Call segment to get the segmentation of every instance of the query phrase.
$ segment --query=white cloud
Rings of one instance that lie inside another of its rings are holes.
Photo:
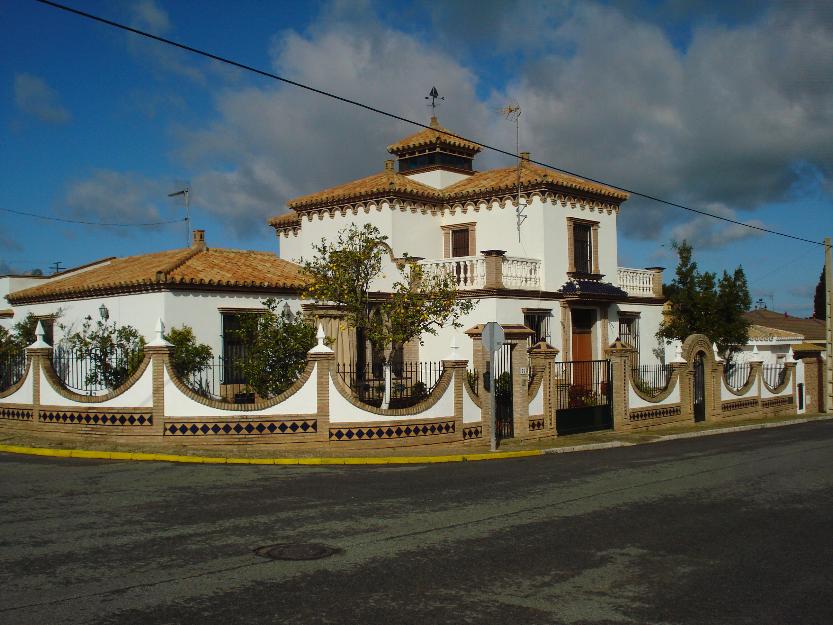
[[[697,250],[720,248],[731,243],[748,238],[756,238],[763,235],[762,231],[718,220],[702,215],[684,223],[674,226],[671,230],[671,239],[678,241],[687,241]],[[718,204],[713,204],[703,207],[703,211],[730,219],[738,220],[736,213],[724,205]],[[745,223],[762,228],[766,227],[761,221],[752,219]]]
[[[240,235],[263,229],[266,218],[284,212],[287,199],[381,171],[388,144],[419,129],[294,87],[278,84],[222,91],[216,101],[218,116],[211,126],[181,131],[181,156],[195,168],[202,167],[204,173],[194,178],[194,205],[225,220]],[[278,74],[427,123],[430,113],[423,97],[434,83],[452,105],[440,111],[441,122],[461,133],[479,134],[498,118],[475,95],[475,77],[454,59],[401,32],[384,27],[370,18],[347,22],[326,20],[319,28],[304,36],[289,31],[277,36],[272,47],[273,64]]]
[[[129,35],[128,42],[128,49],[135,58],[143,63],[148,63],[157,71],[170,74],[177,78],[184,78],[197,84],[202,85],[206,83],[205,73],[197,66],[196,57],[186,52],[138,35]],[[160,36],[168,35],[172,29],[172,24],[167,12],[156,4],[155,0],[142,0],[130,6],[130,26]]]
[[[833,173],[833,65],[833,22],[809,11],[771,9],[756,20],[734,28],[711,25],[697,28],[686,51],[676,48],[658,26],[626,16],[613,8],[582,2],[548,36],[555,53],[544,54],[520,70],[517,77],[496,99],[514,98],[523,106],[523,140],[541,159],[590,176],[695,206],[718,201],[743,212],[786,197],[802,174],[796,163],[805,162],[820,172],[822,185],[828,184]],[[623,207],[621,228],[633,236],[652,237],[654,231],[683,217],[679,210],[632,200]],[[646,234],[646,220],[655,227]]]
[[[72,117],[71,113],[61,104],[59,94],[53,89],[40,77],[26,73],[15,74],[14,87],[15,102],[18,109],[25,114],[31,115],[44,122],[54,124],[61,124],[69,122]]]
[[[90,177],[70,184],[65,195],[65,203],[69,210],[69,214],[81,219],[111,223],[152,223],[176,218],[169,211],[166,215],[161,214],[159,207],[168,205],[173,210],[172,204],[168,202],[167,193],[171,191],[162,183],[134,173],[108,170],[95,170]],[[119,231],[122,235],[133,234],[129,230]]]

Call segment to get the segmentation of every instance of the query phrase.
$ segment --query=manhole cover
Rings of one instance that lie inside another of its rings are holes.
[[[325,558],[336,554],[341,553],[341,549],[323,544],[317,543],[284,543],[260,547],[254,550],[256,554],[263,557],[278,560],[288,560],[292,561],[313,560]]]

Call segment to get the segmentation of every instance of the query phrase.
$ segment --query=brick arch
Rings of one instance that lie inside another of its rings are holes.
[[[720,395],[720,379],[722,375],[722,366],[715,357],[711,340],[704,334],[695,334],[690,336],[682,343],[682,356],[686,361],[686,372],[688,391],[688,403],[693,418],[694,412],[694,368],[695,358],[698,353],[703,353],[705,420],[710,421],[719,413]]]

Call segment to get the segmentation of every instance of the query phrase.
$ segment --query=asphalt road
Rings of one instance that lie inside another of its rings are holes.
[[[0,623],[26,624],[321,623],[401,624],[670,623],[782,625],[833,623],[833,421],[617,449],[504,461],[420,466],[335,467],[233,466],[67,460],[0,455]],[[324,543],[343,551],[315,561],[274,561],[253,553],[256,548],[277,543]]]

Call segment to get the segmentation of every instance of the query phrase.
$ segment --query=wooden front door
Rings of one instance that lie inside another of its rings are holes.
[[[592,339],[592,328],[596,319],[596,314],[594,310],[584,309],[573,309],[572,314],[572,342],[571,359],[573,363],[573,378],[572,383],[577,386],[590,387],[592,379],[592,362],[593,358]]]
[[[592,328],[596,319],[596,314],[594,310],[584,309],[574,309],[572,312],[572,343],[571,360],[576,361],[588,361],[593,359],[592,346]]]

